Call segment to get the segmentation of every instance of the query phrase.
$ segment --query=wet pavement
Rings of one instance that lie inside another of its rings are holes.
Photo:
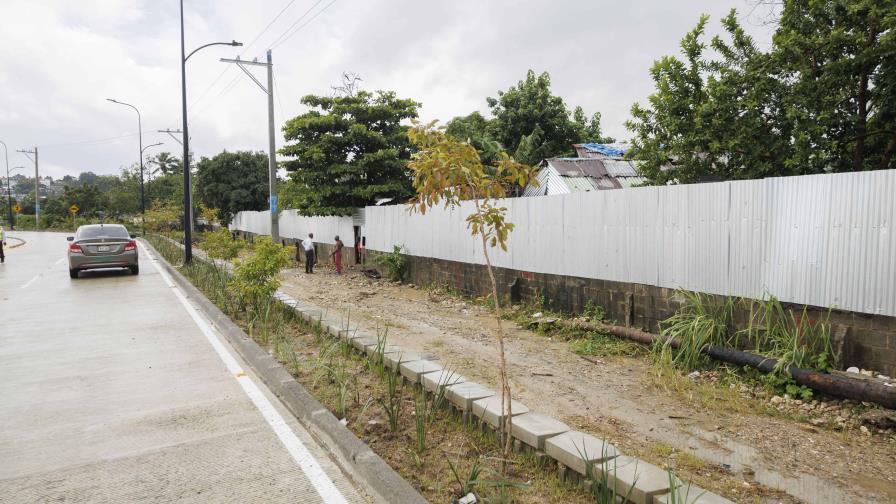
[[[140,248],[140,275],[110,270],[83,273],[77,281],[68,277],[65,234],[10,232],[10,236],[26,239],[26,245],[7,250],[7,261],[0,270],[0,502],[368,502],[332,458],[247,369],[231,348]]]

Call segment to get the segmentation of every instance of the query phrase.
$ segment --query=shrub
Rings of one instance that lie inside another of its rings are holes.
[[[373,261],[375,265],[387,268],[390,280],[395,281],[403,282],[407,274],[407,259],[406,255],[402,253],[403,246],[395,245],[391,253],[384,253],[375,257]]]

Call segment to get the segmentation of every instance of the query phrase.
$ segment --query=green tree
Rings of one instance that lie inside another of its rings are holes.
[[[283,164],[290,173],[289,187],[284,192],[284,205],[297,209],[304,215],[350,215],[359,207],[374,204],[378,199],[387,198],[402,200],[411,196],[412,190],[407,164],[411,150],[404,121],[416,118],[420,103],[407,99],[400,99],[391,91],[358,91],[352,95],[329,97],[309,95],[302,98],[301,102],[312,110],[287,121],[283,129],[287,143],[279,152],[291,158]]]
[[[480,152],[482,163],[486,165],[490,165],[498,160],[503,149],[500,143],[492,137],[491,131],[492,127],[492,121],[482,116],[479,112],[475,111],[468,115],[456,117],[447,123],[445,133],[460,141],[469,143]]]
[[[896,84],[896,10],[892,1],[794,0],[786,3],[770,49],[763,53],[739,25],[734,9],[722,21],[726,36],[715,36],[710,43],[718,57],[712,60],[704,54],[706,46],[702,40],[708,19],[705,15],[681,42],[683,61],[669,55],[656,61],[650,72],[656,87],[646,106],[635,103],[627,127],[634,132],[632,155],[645,176],[655,183],[698,181],[704,178],[738,179],[883,168],[890,167],[896,147]]]
[[[791,0],[785,5],[778,28],[773,38],[776,75],[791,86],[786,109],[793,122],[794,152],[788,162],[807,167],[808,172],[835,171],[853,171],[890,167],[896,143],[896,32],[896,4],[891,0]]]
[[[156,165],[159,171],[162,175],[179,174],[183,174],[183,165],[181,159],[172,155],[170,152],[160,152],[151,158],[151,162]]]
[[[414,154],[410,167],[414,175],[414,188],[418,193],[412,202],[412,210],[424,213],[430,208],[441,205],[446,208],[457,206],[463,201],[473,201],[474,212],[467,216],[466,220],[472,234],[480,240],[491,284],[498,334],[499,365],[504,421],[502,432],[504,443],[504,461],[509,460],[512,428],[511,394],[504,350],[504,333],[500,300],[488,249],[499,246],[506,251],[506,240],[515,225],[505,220],[507,208],[499,206],[498,199],[507,196],[506,188],[510,186],[525,186],[530,183],[535,183],[535,172],[531,167],[518,163],[502,151],[498,160],[489,170],[482,164],[480,154],[471,144],[454,139],[430,123],[426,125],[418,125],[409,131],[409,139],[421,150]],[[502,468],[506,470],[506,463],[502,461]]]
[[[490,123],[491,136],[509,152],[513,152],[516,159],[529,164],[534,164],[545,158],[572,153],[572,144],[583,142],[600,142],[613,141],[600,136],[600,114],[594,114],[589,121],[581,109],[577,107],[574,118],[562,98],[551,93],[549,73],[545,72],[536,76],[535,71],[529,70],[525,79],[505,91],[498,91],[498,98],[486,98],[494,118]]]
[[[211,158],[202,158],[197,165],[196,186],[195,191],[198,201],[210,207],[219,209],[222,224],[229,223],[234,214],[242,210],[263,210],[268,208],[269,185],[268,180],[268,165],[269,159],[267,153],[240,151],[232,153],[225,151]]]

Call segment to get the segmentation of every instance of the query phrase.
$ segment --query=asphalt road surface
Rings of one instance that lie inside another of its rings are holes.
[[[64,234],[11,232],[27,241],[24,246],[7,250],[7,263],[0,265],[0,502],[302,502],[367,502],[328,455],[241,362],[236,353],[158,268],[140,246],[140,275],[114,270],[83,273],[78,281],[69,278],[65,256],[67,245]]]

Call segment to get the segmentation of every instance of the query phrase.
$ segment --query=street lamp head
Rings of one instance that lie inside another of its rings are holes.
[[[120,103],[116,100],[111,98],[106,98],[106,100],[114,103]]]
[[[236,47],[243,46],[243,43],[233,40],[230,45]]]

